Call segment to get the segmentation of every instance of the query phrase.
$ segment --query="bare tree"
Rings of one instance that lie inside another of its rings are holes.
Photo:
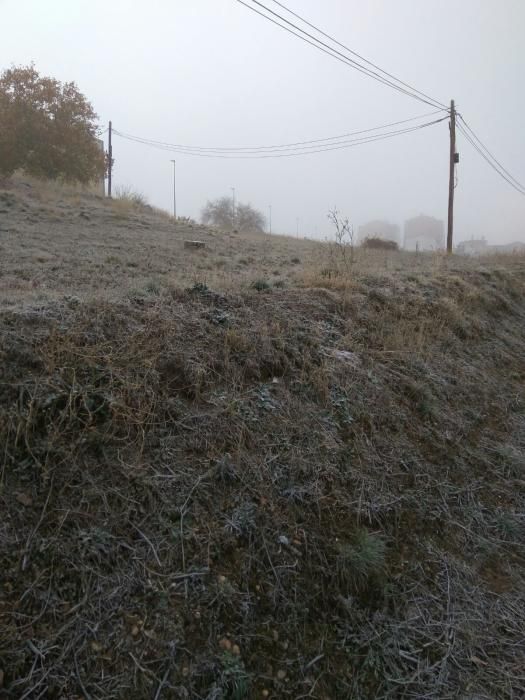
[[[212,201],[208,201],[201,214],[201,220],[204,225],[213,225],[224,229],[228,229],[232,227],[232,201],[230,197],[225,196]],[[238,203],[236,207],[235,216],[235,227],[240,231],[246,232],[251,231],[264,232],[266,223],[264,215],[249,204]]]
[[[346,267],[350,264],[354,264],[354,228],[347,217],[342,216],[335,206],[329,211],[328,216],[329,221],[335,226],[335,242],[336,248],[341,259]],[[349,255],[346,254],[349,249]]]
[[[201,213],[201,220],[203,224],[216,226],[220,228],[227,229],[232,227],[232,205],[231,198],[225,196],[215,200],[207,202]]]
[[[263,214],[254,208],[249,204],[238,204],[236,212],[236,219],[237,227],[242,231],[246,231],[265,232],[266,228],[266,220]]]

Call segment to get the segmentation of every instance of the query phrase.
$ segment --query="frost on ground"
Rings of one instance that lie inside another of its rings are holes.
[[[258,270],[235,286],[159,274],[154,283],[118,293],[116,281],[100,289],[97,262],[116,253],[103,248],[119,240],[116,232],[94,238],[95,262],[76,261],[79,281],[75,281],[73,261],[50,235],[44,219],[41,258],[60,257],[55,285],[50,262],[30,262],[41,219],[36,219],[25,241],[17,238],[20,260],[7,256],[11,281],[34,270],[40,284],[12,298],[3,278],[0,320],[0,503],[0,682],[7,697],[92,698],[515,698],[525,696],[524,653],[525,320],[523,259],[461,262],[393,255],[362,259],[350,276],[331,257],[306,263],[308,244],[299,244],[301,263],[293,263],[282,287]],[[131,245],[137,217],[154,215],[134,212],[124,222],[121,255],[140,265]],[[292,242],[279,241],[287,261],[293,257]]]

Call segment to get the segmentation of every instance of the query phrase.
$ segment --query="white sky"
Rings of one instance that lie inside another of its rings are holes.
[[[0,0],[0,69],[33,61],[40,72],[65,81],[74,80],[93,105],[104,127],[110,118],[120,131],[165,141],[206,146],[275,144],[319,138],[384,124],[430,111],[430,107],[403,96],[329,58],[231,0]],[[448,180],[448,128],[446,122],[416,133],[340,151],[271,160],[213,160],[170,154],[114,137],[115,184],[129,185],[145,193],[152,203],[170,210],[172,199],[172,157],[176,157],[178,214],[197,218],[206,200],[229,194],[235,185],[237,198],[267,212],[271,203],[273,231],[295,233],[297,216],[301,235],[330,235],[326,214],[334,204],[357,225],[381,217],[402,225],[404,219],[423,212],[446,220]],[[525,181],[525,42],[525,0],[284,0],[288,6],[391,73],[447,104],[451,98],[491,151],[518,180]],[[492,243],[525,240],[525,199],[498,176],[459,134],[459,185],[456,191],[456,240],[485,235]]]

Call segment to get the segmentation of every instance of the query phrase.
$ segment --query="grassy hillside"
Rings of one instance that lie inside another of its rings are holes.
[[[54,299],[67,294],[90,298],[127,298],[164,285],[188,286],[199,280],[222,290],[248,285],[260,278],[281,282],[296,276],[298,264],[312,257],[319,244],[285,237],[219,231],[180,219],[175,226],[169,214],[146,206],[136,206],[130,198],[109,200],[92,193],[25,178],[8,184],[3,191],[0,184],[0,262],[1,266],[0,295],[3,304]],[[184,240],[203,240],[206,249],[194,251],[183,249]]]
[[[115,202],[64,199],[68,215],[58,216],[60,198],[43,201],[16,186],[0,194],[9,217],[2,218],[0,437],[0,691],[13,698],[463,698],[517,698],[525,695],[524,505],[525,469],[525,262],[521,258],[469,261],[399,254],[361,255],[347,267],[336,249],[290,239],[236,236],[234,253],[219,271],[199,269],[205,261],[181,247],[188,232],[150,210],[131,211]],[[214,266],[230,235],[198,229],[198,236],[209,240],[208,262]],[[239,257],[256,257],[245,273]],[[283,260],[278,277],[271,269]]]

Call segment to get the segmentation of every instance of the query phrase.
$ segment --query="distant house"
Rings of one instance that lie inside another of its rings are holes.
[[[460,242],[454,251],[459,254],[475,256],[484,255],[496,254],[496,253],[509,255],[516,254],[521,254],[525,253],[525,243],[518,241],[512,243],[506,244],[489,245],[484,237],[480,239],[473,239]]]
[[[414,251],[428,251],[439,250],[443,248],[445,243],[444,230],[444,222],[429,216],[421,215],[406,221],[404,225],[404,249]]]
[[[399,244],[400,242],[400,228],[396,224],[392,224],[386,221],[378,220],[373,220],[359,227],[358,232],[358,238],[361,243],[368,238],[370,239],[377,238],[384,240],[394,241]]]
[[[461,242],[457,245],[456,250],[457,254],[475,256],[486,254],[490,251],[490,245],[489,247],[485,238],[479,239],[473,239]]]
[[[525,242],[519,241],[512,242],[514,243],[495,245],[490,247],[491,252],[494,252],[508,254],[521,254],[525,253]]]

